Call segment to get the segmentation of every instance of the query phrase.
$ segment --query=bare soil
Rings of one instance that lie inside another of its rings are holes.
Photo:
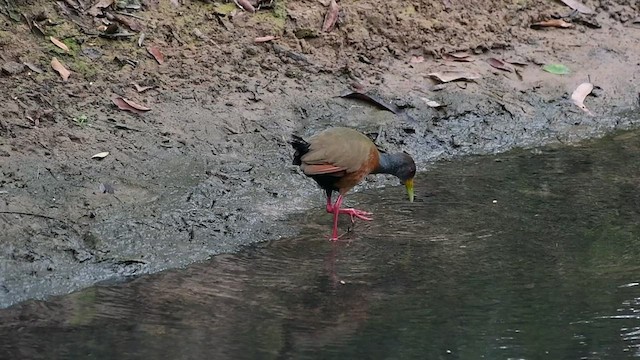
[[[288,138],[293,132],[306,136],[327,126],[346,125],[371,134],[382,147],[411,152],[423,172],[434,161],[470,154],[496,153],[516,147],[532,147],[555,142],[569,143],[618,129],[635,128],[638,94],[640,31],[636,26],[637,3],[584,0],[596,15],[575,14],[559,1],[386,0],[341,0],[338,26],[329,33],[320,32],[328,2],[280,0],[254,13],[236,12],[234,4],[196,1],[145,0],[137,10],[109,8],[103,12],[133,21],[134,31],[121,22],[120,30],[134,35],[111,40],[98,35],[113,20],[88,14],[93,2],[72,0],[64,1],[12,0],[0,2],[0,87],[0,304],[0,308],[27,299],[68,292],[97,282],[186,265],[252,242],[276,239],[297,231],[285,215],[323,205],[322,194],[292,166]],[[380,97],[402,110],[397,115],[364,102],[338,96],[353,86]],[[571,93],[580,83],[589,81],[597,87],[585,102],[593,116],[568,101]],[[440,84],[427,74],[449,70],[478,74],[479,79]],[[531,23],[560,16],[574,23],[573,29],[531,29]],[[118,95],[152,109],[140,114],[119,110],[111,100]],[[562,63],[572,70],[566,75],[555,75],[541,70],[548,63]],[[490,57],[515,62],[512,72],[495,69],[487,61]],[[72,72],[64,82],[50,65],[54,56]],[[361,188],[397,184],[390,178],[372,177]],[[165,56],[161,65],[146,50],[155,45]],[[470,61],[454,61],[447,53],[466,52]],[[41,13],[40,31],[25,21]],[[50,41],[51,35],[71,48],[66,53]],[[255,37],[277,35],[275,42],[255,43]],[[437,101],[447,106],[432,109],[423,98]],[[104,159],[92,159],[92,155],[109,151]],[[139,93],[135,85],[152,87]],[[428,171],[419,177],[428,182]]]

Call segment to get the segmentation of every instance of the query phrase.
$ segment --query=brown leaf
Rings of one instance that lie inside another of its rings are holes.
[[[59,73],[62,79],[66,82],[70,76],[71,72],[65,68],[63,64],[56,58],[54,57],[51,61],[51,65],[53,69]]]
[[[548,27],[565,28],[571,28],[575,27],[575,25],[571,23],[569,23],[561,19],[550,19],[552,20],[547,20],[539,22],[533,23],[530,27],[535,29],[540,28]]]
[[[69,50],[68,46],[59,40],[51,36],[50,39],[51,42],[58,47],[66,52],[69,52]]]
[[[87,11],[90,15],[94,16],[94,17],[99,15],[101,13],[101,9],[106,8],[112,5],[114,1],[115,0],[99,0],[96,4]]]
[[[494,58],[489,58],[487,61],[491,66],[497,69],[510,72],[513,72],[513,68],[508,64],[501,60]]]
[[[330,5],[329,3],[329,8],[325,16],[322,28],[322,32],[331,32],[334,28],[338,18],[339,7],[335,0],[331,0]]]
[[[481,77],[479,74],[461,71],[444,70],[446,71],[431,73],[427,75],[438,80],[443,83],[460,80],[465,81],[470,81],[475,79],[479,79]]]
[[[117,14],[113,14],[113,18],[120,23],[123,24],[133,31],[134,31],[138,32],[142,30],[142,25],[133,19],[131,19],[125,16]]]
[[[584,105],[584,101],[586,97],[590,94],[594,87],[592,83],[582,83],[575,89],[571,96],[571,100],[573,103],[584,111],[591,115],[593,115],[589,109]]]
[[[456,53],[446,53],[441,56],[446,60],[450,61],[465,62],[470,62],[474,61],[472,57],[471,59],[470,54],[469,54],[465,52],[460,52]]]
[[[119,96],[112,98],[113,103],[120,109],[133,112],[137,114],[141,114],[147,111],[150,111],[151,109],[142,105],[136,103],[128,99]]]
[[[238,5],[244,10],[250,12],[254,12],[256,11],[254,6],[253,6],[249,0],[235,0],[237,5]]]
[[[575,0],[561,0],[564,4],[577,11],[584,14],[592,14],[593,12],[590,8],[583,4],[579,1]]]
[[[278,39],[277,37],[269,35],[269,36],[258,37],[253,40],[257,43],[260,43],[272,41]]]
[[[160,51],[158,47],[154,46],[151,46],[147,47],[147,50],[154,58],[159,64],[163,64],[164,62],[164,56],[162,52]]]

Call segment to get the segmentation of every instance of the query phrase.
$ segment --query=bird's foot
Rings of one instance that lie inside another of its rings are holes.
[[[341,214],[345,214],[350,215],[352,223],[355,222],[355,218],[357,218],[365,221],[369,221],[374,220],[369,216],[374,215],[370,212],[368,212],[356,209],[350,208],[346,208],[348,209],[340,209],[339,212]]]
[[[342,238],[346,235],[350,233],[350,231],[347,231],[347,232],[340,235],[334,234],[332,234],[329,238],[330,241],[337,241],[342,240]]]

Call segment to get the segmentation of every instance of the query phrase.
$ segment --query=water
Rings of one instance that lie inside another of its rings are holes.
[[[355,230],[338,243],[327,242],[331,222],[319,194],[318,210],[293,218],[303,228],[300,237],[251,246],[237,254],[218,256],[211,261],[184,269],[144,277],[122,284],[94,287],[46,302],[32,301],[0,311],[0,357],[11,359],[519,359],[620,359],[640,357],[640,132],[620,134],[576,147],[514,152],[496,157],[480,157],[442,164],[416,179],[418,202],[406,203],[402,187],[373,190],[347,197],[352,205],[375,212],[374,223],[357,223]]]

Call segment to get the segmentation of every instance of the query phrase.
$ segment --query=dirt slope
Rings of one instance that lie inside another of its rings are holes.
[[[92,4],[74,1],[16,1],[0,4],[0,60],[2,64],[0,123],[0,307],[28,298],[70,291],[100,280],[181,266],[250,242],[276,238],[296,231],[283,220],[286,214],[322,204],[321,194],[291,166],[291,151],[285,141],[291,132],[307,135],[330,125],[343,124],[376,134],[381,147],[406,150],[415,155],[423,171],[431,161],[463,155],[504,151],[514,147],[573,141],[634,125],[633,111],[636,107],[640,31],[634,23],[638,10],[634,2],[584,1],[596,14],[567,17],[572,10],[556,1],[406,1],[341,0],[337,28],[328,34],[320,32],[327,6],[320,1],[280,1],[253,14],[236,11],[233,3],[146,0],[135,10],[107,8],[97,18],[89,14]],[[337,97],[355,85],[403,109],[398,116],[362,102]],[[598,87],[585,102],[595,116],[590,116],[567,100],[578,84],[589,80]],[[479,80],[440,84],[427,74],[450,70],[479,75]],[[530,24],[562,15],[575,25],[569,29],[531,29]],[[152,109],[139,115],[118,109],[111,100],[119,95]],[[133,34],[112,40],[99,35],[110,22],[105,16],[120,16],[119,33]],[[570,74],[560,76],[544,72],[540,65],[559,62],[570,67]],[[489,66],[489,57],[517,62],[512,73]],[[72,72],[66,83],[50,66],[53,56]],[[453,61],[447,53],[466,51],[470,62]],[[165,55],[161,65],[146,50],[153,45]],[[364,186],[395,185],[393,180],[377,177]],[[254,43],[255,36],[276,35],[276,42]],[[50,35],[69,46],[68,53],[51,43]],[[423,97],[448,105],[437,109],[429,107]],[[101,161],[90,157],[103,151],[111,153]],[[139,93],[135,85],[152,88]],[[138,47],[141,32],[145,41]]]

